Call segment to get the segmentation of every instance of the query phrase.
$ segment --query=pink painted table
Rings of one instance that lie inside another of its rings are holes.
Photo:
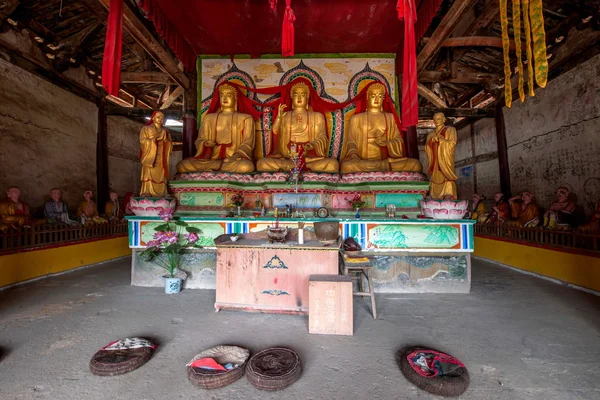
[[[303,314],[308,313],[309,303],[309,279],[311,275],[338,275],[339,268],[338,263],[340,242],[332,245],[325,245],[316,241],[310,241],[300,245],[294,241],[283,244],[269,244],[267,240],[251,240],[241,239],[236,242],[227,242],[217,245],[216,286],[216,296],[215,309],[234,309],[252,312]]]

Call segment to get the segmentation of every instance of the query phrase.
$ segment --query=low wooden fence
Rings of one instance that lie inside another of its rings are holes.
[[[10,230],[0,231],[0,254],[25,249],[31,249],[56,245],[61,245],[75,243],[92,239],[115,237],[122,236],[127,234],[127,222],[111,222],[107,223],[90,226],[73,226],[61,224],[45,225],[33,227],[25,227],[20,230],[8,229]]]
[[[526,244],[532,244],[560,249],[583,250],[589,252],[594,252],[600,255],[600,235],[583,234],[570,231],[548,230],[540,228],[521,228],[481,224],[475,224],[474,229],[476,235],[507,239]]]

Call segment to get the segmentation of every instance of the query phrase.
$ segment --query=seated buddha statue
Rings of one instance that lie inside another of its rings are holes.
[[[574,228],[577,223],[577,217],[575,213],[576,207],[577,207],[576,198],[567,187],[561,186],[556,191],[557,200],[552,203],[549,210],[545,212],[543,227],[549,229],[569,229]]]
[[[50,189],[50,195],[51,199],[45,202],[44,207],[44,214],[47,219],[48,223],[53,224],[63,223],[69,225],[79,225],[79,222],[75,221],[70,218],[69,211],[67,203],[62,200],[62,193],[61,189],[57,188]]]
[[[7,189],[7,198],[0,202],[0,230],[4,230],[8,228],[19,229],[24,226],[39,225],[45,223],[45,220],[35,220],[31,218],[30,208],[28,204],[20,200],[21,190],[19,187],[14,186]]]
[[[588,234],[600,234],[600,200],[596,202],[595,208],[588,222],[578,228],[578,232]]]
[[[508,200],[511,210],[511,217],[514,219],[505,224],[510,227],[519,227],[530,228],[536,227],[539,223],[539,207],[535,201],[532,193],[526,191],[521,194],[523,195],[513,197]]]
[[[404,157],[403,139],[392,113],[384,112],[383,105],[386,94],[386,90],[383,84],[376,83],[371,85],[367,90],[367,110],[351,117],[346,137],[346,156],[341,162],[341,173],[388,171],[407,171],[422,172],[422,166],[419,160]]]
[[[93,192],[90,190],[86,190],[83,194],[84,200],[79,203],[77,210],[77,216],[81,219],[81,223],[85,225],[89,225],[106,223],[107,220],[99,216],[99,214],[96,202],[94,202],[93,198]]]
[[[304,149],[306,168],[313,172],[321,172],[334,173],[339,171],[339,165],[336,159],[327,157],[328,153],[329,142],[326,130],[325,117],[320,113],[308,109],[310,92],[308,87],[305,83],[301,82],[293,85],[291,89],[292,110],[284,112],[286,105],[281,103],[272,131],[278,136],[278,142],[276,147],[268,156],[258,160],[257,165],[257,170],[262,172],[289,171],[293,166],[290,149],[292,144],[302,145]]]
[[[195,143],[197,151],[195,156],[183,160],[178,163],[176,168],[179,173],[207,171],[219,171],[237,173],[247,173],[255,171],[252,156],[255,143],[255,130],[253,118],[249,115],[237,112],[237,91],[232,85],[224,84],[218,87],[220,110],[215,113],[210,113],[203,117],[197,139]]]

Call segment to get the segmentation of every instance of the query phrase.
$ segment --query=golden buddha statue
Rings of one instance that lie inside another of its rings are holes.
[[[293,166],[290,150],[292,142],[304,146],[306,165],[307,169],[313,172],[323,172],[334,173],[339,171],[339,164],[336,159],[327,157],[329,145],[324,115],[308,109],[310,92],[308,87],[305,83],[301,82],[293,85],[291,89],[292,111],[284,112],[285,104],[280,104],[278,114],[273,126],[273,131],[278,137],[278,145],[269,156],[258,160],[257,165],[257,170],[262,172],[289,171]]]
[[[383,84],[377,83],[371,85],[367,90],[367,110],[351,117],[345,143],[346,154],[341,163],[341,173],[388,171],[407,171],[422,172],[422,166],[419,160],[404,157],[404,148],[402,135],[396,124],[393,114],[383,111],[383,105],[386,94],[386,90]]]
[[[140,130],[141,162],[142,166],[141,177],[141,188],[140,192],[142,196],[162,197],[168,194],[167,187],[169,174],[168,170],[170,157],[173,145],[171,135],[163,126],[165,114],[160,111],[154,112],[150,121]]]
[[[443,113],[435,113],[433,118],[436,129],[428,134],[426,141],[425,149],[429,165],[428,172],[430,176],[430,196],[434,199],[442,199],[446,196],[450,196],[454,199],[457,199],[457,192],[456,183],[457,177],[455,173],[454,163],[455,149],[457,141],[457,133],[455,127],[445,126],[446,119]]]
[[[197,151],[195,156],[183,160],[178,163],[176,168],[179,173],[207,171],[217,171],[241,173],[253,172],[255,168],[252,160],[252,156],[255,143],[255,131],[253,118],[249,115],[237,112],[237,91],[232,85],[224,84],[218,87],[220,110],[215,113],[210,113],[203,117],[197,140],[195,144]]]

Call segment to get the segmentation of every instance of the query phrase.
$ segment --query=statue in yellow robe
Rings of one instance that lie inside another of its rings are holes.
[[[404,145],[402,135],[396,124],[393,114],[383,111],[383,104],[386,94],[386,88],[381,84],[377,83],[370,86],[367,90],[367,110],[351,117],[345,143],[346,152],[341,164],[341,173],[384,171],[407,171],[422,172],[422,166],[419,160],[404,157]]]
[[[291,89],[292,111],[284,112],[285,104],[280,104],[278,114],[273,126],[273,133],[278,135],[278,142],[276,147],[269,156],[258,160],[257,165],[257,170],[262,172],[289,171],[293,166],[290,150],[292,142],[304,146],[305,152],[306,168],[313,172],[323,172],[334,173],[339,171],[339,162],[333,158],[328,158],[329,141],[326,131],[325,119],[323,114],[308,109],[310,92],[308,87],[304,82],[293,85]]]
[[[44,219],[32,219],[29,205],[26,203],[20,200],[21,190],[18,186],[13,186],[8,188],[7,193],[7,198],[0,202],[0,231],[10,228],[19,229],[24,226],[28,226],[41,225],[47,221]]]
[[[141,188],[140,192],[141,196],[162,197],[168,195],[167,186],[169,174],[168,170],[170,157],[173,145],[170,133],[163,127],[164,117],[164,112],[157,111],[153,114],[150,122],[140,130],[141,160],[142,167],[141,176]]]
[[[236,112],[237,98],[237,92],[233,86],[225,84],[219,87],[219,93],[220,111],[208,114],[203,118],[197,139],[195,143],[197,151],[195,156],[183,160],[178,163],[176,168],[179,173],[207,171],[219,171],[241,173],[253,172],[255,168],[252,156],[255,143],[255,131],[253,118],[247,114]]]
[[[430,196],[434,199],[442,199],[446,196],[450,196],[454,199],[457,199],[456,177],[454,165],[455,149],[457,141],[457,133],[454,127],[445,126],[446,119],[443,113],[436,113],[433,118],[436,129],[428,134],[426,141],[425,149],[429,165],[428,172],[430,176]]]
[[[539,214],[540,212],[539,207],[535,201],[532,192],[523,192],[521,196],[515,196],[508,200],[511,210],[511,217],[514,219],[506,222],[506,226],[513,227],[522,227],[526,228],[533,227],[537,227],[539,223]]]

